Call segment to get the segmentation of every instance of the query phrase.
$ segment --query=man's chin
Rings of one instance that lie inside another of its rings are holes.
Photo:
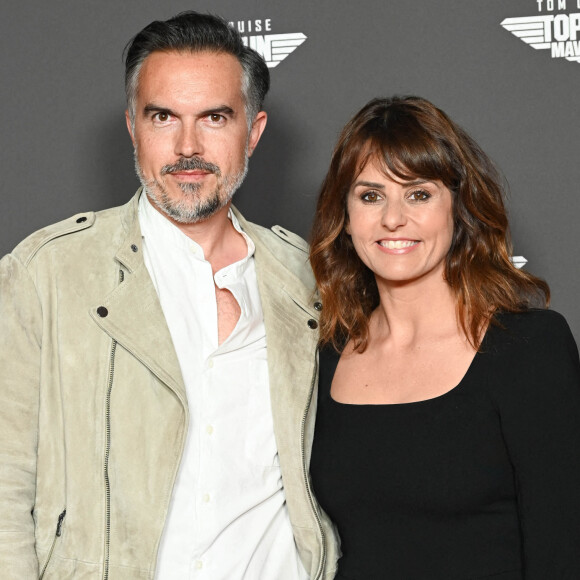
[[[205,221],[216,215],[219,211],[229,203],[229,199],[223,201],[218,199],[214,199],[201,205],[197,204],[193,206],[181,203],[177,203],[165,200],[160,201],[148,194],[148,196],[157,209],[167,217],[180,224],[193,224]]]

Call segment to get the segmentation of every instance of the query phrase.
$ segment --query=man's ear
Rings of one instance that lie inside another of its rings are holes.
[[[248,157],[250,157],[255,149],[266,126],[267,122],[267,113],[264,111],[260,111],[256,116],[253,121],[250,131],[248,139]]]
[[[133,132],[133,128],[128,110],[126,110],[125,113],[126,124],[133,146],[135,146],[135,138]]]

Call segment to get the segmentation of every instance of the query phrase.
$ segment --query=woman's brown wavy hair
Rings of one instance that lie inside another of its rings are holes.
[[[341,133],[318,199],[311,239],[310,259],[323,302],[320,326],[322,344],[331,343],[339,352],[350,338],[359,352],[365,351],[368,341],[368,322],[370,314],[379,305],[379,296],[374,275],[358,257],[345,228],[347,221],[347,197],[351,186],[369,160],[376,162],[386,171],[404,181],[415,179],[439,180],[452,192],[454,228],[451,246],[446,258],[445,279],[456,294],[458,320],[466,336],[474,348],[479,349],[482,329],[491,321],[496,311],[522,311],[532,306],[546,306],[549,302],[549,287],[544,281],[516,268],[510,260],[511,244],[500,176],[489,158],[466,132],[452,121],[446,114],[425,99],[410,96],[373,99],[350,120]]]

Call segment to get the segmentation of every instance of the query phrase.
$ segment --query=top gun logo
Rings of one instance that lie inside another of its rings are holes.
[[[552,58],[564,58],[569,61],[580,63],[580,13],[543,14],[540,12],[552,12],[556,9],[555,0],[536,0],[540,14],[533,16],[506,18],[500,23],[504,28],[535,49],[547,49],[551,51]],[[557,10],[566,10],[566,0],[557,0]],[[580,0],[576,0],[577,7],[580,8]]]
[[[251,34],[271,31],[271,19],[264,19],[262,20],[244,20],[233,22],[229,22],[229,25],[238,30],[242,36],[244,44],[257,51],[264,59],[269,68],[275,67],[307,39],[305,35],[301,33],[269,34]]]

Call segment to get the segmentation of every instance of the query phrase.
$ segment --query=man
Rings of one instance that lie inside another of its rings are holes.
[[[230,202],[245,175],[248,161],[267,123],[261,104],[270,84],[267,67],[257,54],[243,45],[238,34],[219,18],[188,12],[164,22],[153,22],[131,41],[126,54],[127,124],[135,149],[135,164],[143,187],[127,205],[97,213],[81,214],[33,234],[2,260],[0,271],[0,314],[3,324],[0,342],[1,386],[0,390],[1,480],[0,567],[3,579],[43,578],[162,579],[274,579],[332,578],[337,554],[332,527],[313,499],[307,474],[315,411],[317,311],[304,241],[280,228],[269,231],[245,221]]]

